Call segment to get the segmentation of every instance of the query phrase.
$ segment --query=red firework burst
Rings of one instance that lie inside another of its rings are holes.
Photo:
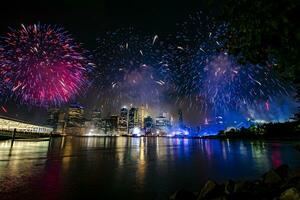
[[[87,60],[84,56],[84,52],[81,48],[63,28],[54,27],[47,25],[36,24],[27,26],[23,25],[18,29],[11,29],[3,38],[0,43],[0,73],[4,85],[10,88],[14,97],[27,104],[42,106],[57,105],[69,101],[74,95],[78,93],[85,84],[87,80]]]

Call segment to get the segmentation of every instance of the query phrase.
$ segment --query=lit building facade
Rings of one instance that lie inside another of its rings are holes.
[[[140,108],[140,110],[139,115],[140,113],[139,117],[140,127],[143,128],[144,128],[144,120],[146,116],[146,111],[144,106],[143,104]]]
[[[148,115],[145,119],[144,117],[144,125],[145,133],[147,134],[151,134],[154,130],[154,125],[153,118],[149,116]]]
[[[102,119],[102,113],[100,109],[96,109],[94,110],[93,110],[91,118],[91,121],[93,128],[98,129],[102,128],[101,127]]]
[[[80,135],[85,133],[84,122],[85,124],[84,115],[84,107],[77,103],[75,104],[71,104],[68,110],[68,117],[66,131],[67,134],[78,134]]]
[[[54,133],[63,134],[65,133],[66,123],[66,113],[57,108],[52,108],[48,110],[48,114],[47,125],[53,128],[53,131]]]
[[[60,112],[58,116],[58,121],[56,129],[56,133],[63,134],[65,134],[66,124],[66,113],[64,112]]]
[[[53,128],[54,131],[58,130],[57,129],[59,118],[60,110],[57,108],[50,108],[48,111],[47,125]]]
[[[101,124],[102,128],[100,129],[102,129],[104,134],[107,135],[116,135],[118,134],[119,126],[119,116],[115,115],[111,115],[110,117],[104,118],[102,120],[102,126]]]
[[[162,114],[160,115],[159,116],[155,118],[155,127],[157,134],[163,135],[167,133],[170,127],[171,126],[170,121],[167,117]]]
[[[123,107],[122,109],[121,107],[119,122],[119,130],[121,134],[126,134],[128,131],[128,121],[129,115],[127,107]]]
[[[129,128],[130,130],[134,128],[135,127],[140,127],[140,119],[139,112],[138,108],[132,107],[129,111]]]

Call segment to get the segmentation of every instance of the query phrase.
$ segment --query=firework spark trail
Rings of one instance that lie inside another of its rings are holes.
[[[281,109],[283,103],[290,104],[289,100],[292,99],[295,91],[293,87],[281,80],[277,74],[272,71],[272,65],[275,61],[270,61],[268,67],[264,66],[238,63],[237,58],[227,53],[226,38],[231,37],[226,34],[228,24],[220,23],[200,12],[189,16],[188,20],[179,25],[180,31],[166,38],[156,34],[145,34],[131,28],[118,30],[106,33],[97,40],[97,48],[94,52],[97,69],[93,73],[93,82],[98,94],[106,106],[120,107],[124,102],[140,104],[141,102],[146,103],[161,104],[161,100],[176,104],[189,110],[218,115],[234,112],[252,116],[278,115],[274,110]],[[85,53],[64,29],[50,26],[37,24],[27,26],[23,25],[17,30],[11,29],[0,41],[0,71],[1,81],[0,98],[7,96],[7,90],[11,90],[14,97],[27,104],[42,106],[57,105],[68,101],[86,85],[89,68],[92,64],[87,61]],[[5,107],[1,107],[3,112],[7,111]]]
[[[168,46],[168,51],[164,55],[168,64],[167,69],[163,70],[159,70],[164,74],[166,84],[171,92],[172,98],[176,98],[179,105],[192,110],[205,110],[207,104],[204,100],[201,93],[202,84],[204,77],[203,69],[208,57],[214,52],[218,52],[218,48],[215,48],[216,42],[223,33],[226,28],[226,24],[221,24],[215,23],[213,19],[206,16],[200,13],[196,13],[196,15],[190,15],[188,20],[178,25],[180,31],[175,34],[177,35],[170,35],[167,42]],[[217,43],[222,44],[222,41]]]
[[[114,32],[109,32],[98,40],[98,47],[96,51],[96,57],[99,70],[97,74],[96,81],[101,97],[107,96],[106,104],[115,103],[117,108],[123,101],[135,102],[143,102],[151,100],[156,100],[163,96],[165,101],[169,103],[175,102],[179,107],[183,107],[189,110],[197,110],[211,116],[211,113],[222,114],[233,112],[240,112],[245,115],[249,110],[262,112],[258,108],[266,107],[264,102],[268,102],[268,113],[281,95],[291,98],[293,89],[285,83],[269,68],[261,66],[248,64],[244,65],[238,64],[237,59],[226,52],[224,35],[228,25],[217,23],[212,19],[201,14],[190,15],[190,20],[180,25],[181,31],[165,40],[157,35],[147,36],[139,33],[132,29],[120,29]],[[113,103],[109,100],[113,96]],[[110,96],[104,95],[109,92]]]
[[[165,83],[162,79],[157,66],[161,66],[165,65],[161,51],[162,43],[159,39],[158,35],[146,35],[131,28],[126,28],[124,29],[119,29],[113,32],[106,32],[104,36],[98,38],[98,46],[95,52],[96,63],[98,68],[95,79],[94,84],[98,89],[99,95],[104,103],[105,104],[118,108],[120,104],[129,103],[147,103],[152,102],[158,103]],[[108,100],[114,97],[114,101]]]
[[[270,109],[269,101],[273,99],[277,99],[283,96],[292,97],[293,88],[288,86],[283,82],[279,78],[273,71],[265,67],[249,64],[245,66],[239,65],[236,61],[234,57],[221,53],[212,57],[205,67],[206,71],[203,83],[203,92],[208,100],[208,101],[212,103],[217,112],[222,113],[234,110],[241,110],[248,106],[256,105],[262,102],[268,102],[267,111],[271,110]],[[287,92],[288,89],[291,92]]]
[[[13,95],[23,103],[40,106],[58,105],[68,101],[85,85],[87,76],[87,68],[88,62],[84,56],[84,52],[79,46],[64,29],[40,24],[24,26],[23,24],[19,29],[11,29],[2,39],[0,45],[0,73],[5,85],[13,91]]]
[[[226,113],[239,112],[243,115],[248,115],[249,111],[253,113],[262,112],[272,115],[269,119],[275,115],[271,108],[277,109],[279,113],[281,99],[288,99],[292,100],[295,90],[290,84],[280,79],[278,75],[269,67],[256,65],[246,64],[241,65],[237,62],[237,58],[228,54],[225,47],[226,39],[226,34],[227,24],[215,23],[213,19],[203,15],[200,13],[190,16],[189,20],[180,25],[181,31],[175,36],[171,36],[170,42],[172,43],[169,47],[170,53],[168,57],[168,71],[171,72],[165,81],[169,85],[173,85],[173,96],[177,98],[179,105],[188,105],[188,108],[202,110],[209,115],[213,113],[216,115],[225,115]]]

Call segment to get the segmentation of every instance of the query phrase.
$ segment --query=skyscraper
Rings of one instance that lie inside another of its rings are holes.
[[[153,118],[149,116],[148,115],[145,119],[144,117],[144,125],[143,125],[145,129],[145,133],[148,134],[152,133],[154,128]]]
[[[57,108],[52,108],[48,110],[48,114],[47,125],[51,126],[52,127],[54,132],[56,133],[63,134],[65,133],[66,121],[65,122],[66,117],[65,115],[66,113]]]
[[[67,128],[66,130],[67,134],[82,134],[85,132],[84,127],[84,107],[77,103],[73,104],[71,104],[68,110],[68,115]]]
[[[129,116],[128,115],[128,111],[127,107],[123,107],[122,109],[121,107],[119,122],[119,130],[121,134],[125,134],[129,131],[127,129],[128,127],[127,128],[128,124],[128,120]]]
[[[64,112],[60,112],[58,117],[58,121],[57,128],[56,132],[60,134],[64,134],[65,133],[66,123],[66,113]]]
[[[95,109],[94,111],[93,109],[91,120],[94,127],[95,128],[99,129],[101,128],[101,124],[102,114],[100,109]]]
[[[142,128],[144,128],[144,120],[146,116],[146,113],[144,105],[143,104],[140,108],[140,115],[139,120],[141,129]]]
[[[170,120],[166,118],[163,114],[160,115],[155,118],[155,127],[158,134],[163,135],[167,133],[169,128],[170,128]]]
[[[111,130],[115,132],[118,131],[119,120],[119,116],[115,115],[111,115],[110,118],[110,122]]]
[[[71,104],[68,110],[68,125],[72,126],[83,125],[84,121],[83,122],[84,118],[84,107],[77,103],[75,104]]]
[[[102,127],[104,134],[109,135],[117,135],[118,133],[119,120],[119,116],[115,115],[112,115],[108,117],[102,119]]]
[[[54,132],[56,132],[57,127],[58,123],[60,110],[57,108],[51,108],[48,110],[48,114],[47,125],[48,125],[52,127]]]
[[[132,107],[129,111],[129,129],[133,129],[134,127],[139,126],[139,115],[138,108]]]

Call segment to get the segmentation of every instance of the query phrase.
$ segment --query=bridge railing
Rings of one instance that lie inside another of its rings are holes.
[[[27,131],[16,131],[15,138],[33,138],[48,137],[52,134],[50,133],[33,132]],[[0,129],[0,136],[11,137],[12,137],[14,131],[12,130],[6,130]]]

